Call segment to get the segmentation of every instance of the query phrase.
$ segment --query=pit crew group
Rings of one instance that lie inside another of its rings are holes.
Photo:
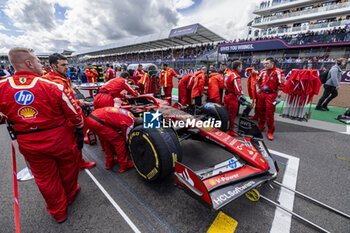
[[[237,115],[239,108],[239,98],[243,98],[243,94],[240,75],[242,71],[242,62],[238,60],[232,63],[232,70],[228,69],[226,64],[223,64],[221,70],[217,71],[213,66],[209,66],[209,71],[205,66],[193,74],[188,74],[180,78],[178,84],[179,101],[183,107],[192,104],[200,106],[202,104],[203,94],[206,86],[207,90],[208,102],[223,104],[227,109],[230,114],[232,124],[229,133],[232,136],[238,136],[234,131],[234,121]],[[258,120],[258,126],[261,131],[265,131],[265,125],[267,125],[267,136],[269,140],[274,140],[273,134],[275,129],[274,126],[274,115],[276,104],[276,100],[279,101],[280,97],[279,92],[283,89],[285,80],[284,72],[276,67],[274,59],[270,57],[263,61],[265,69],[259,72],[250,67],[246,72],[250,72],[254,78],[253,82],[256,99],[255,115],[249,119],[254,120]],[[160,74],[159,86],[163,87],[165,97],[171,97],[173,85],[173,77],[178,77],[175,71],[167,66],[167,64],[163,64],[162,70]],[[140,87],[140,94],[150,93],[150,79],[148,74],[142,70],[141,63],[138,68],[134,72],[135,83]]]
[[[86,118],[80,109],[86,105],[84,101],[75,99],[70,80],[66,78],[68,71],[67,57],[56,53],[49,56],[49,66],[43,70],[39,60],[30,48],[14,48],[9,51],[9,59],[16,72],[10,77],[0,80],[0,124],[6,122],[13,127],[19,145],[19,149],[29,164],[38,187],[47,204],[47,210],[58,223],[64,222],[67,218],[67,209],[81,189],[77,182],[79,169],[92,168],[97,163],[85,161],[82,157],[82,149],[87,128],[99,136],[100,143],[106,159],[105,168],[110,170],[116,163],[120,164],[119,171],[124,172],[133,166],[132,160],[128,162],[125,144],[129,133],[132,129],[136,120],[132,113],[126,110],[114,107],[115,98],[123,98],[127,93],[136,97],[140,94],[128,83],[132,82],[140,87],[139,92],[144,95],[150,92],[150,78],[148,73],[143,71],[141,64],[134,72],[133,79],[129,79],[129,73],[123,72],[116,79],[116,73],[111,67],[107,67],[105,76],[110,80],[98,90],[94,100],[94,111]],[[205,66],[194,74],[187,74],[179,80],[179,102],[184,106],[190,104],[201,105],[204,87],[208,86],[209,101],[218,104],[223,104],[229,111],[232,123],[238,113],[238,99],[242,94],[241,82],[239,74],[242,70],[242,63],[235,60],[231,71],[225,65],[220,72],[216,72],[210,66],[210,74]],[[251,70],[251,72],[258,75],[256,80],[258,97],[255,115],[252,119],[258,119],[260,130],[264,131],[266,122],[268,129],[268,139],[273,140],[275,107],[273,104],[283,86],[284,80],[283,72],[274,66],[274,58],[268,58],[263,61],[265,69],[259,72]],[[163,63],[159,84],[163,89],[166,97],[171,97],[173,85],[173,78],[178,76],[174,70]],[[89,82],[96,82],[98,75],[90,64],[85,73]],[[233,136],[238,136],[233,130],[233,123],[228,133]],[[224,91],[224,98],[220,95]]]
[[[113,107],[113,97],[119,97],[124,89],[133,95],[139,95],[123,78],[113,79],[104,86],[96,96],[95,109],[86,119],[81,108],[87,105],[83,100],[75,100],[70,80],[66,78],[68,71],[68,65],[67,58],[60,54],[55,53],[49,56],[50,69],[46,70],[45,75],[43,73],[42,65],[31,49],[23,48],[12,48],[9,52],[9,59],[16,71],[12,76],[0,80],[0,124],[7,122],[17,138],[19,150],[29,164],[36,183],[47,205],[47,210],[58,223],[64,222],[67,218],[67,209],[72,203],[81,189],[77,181],[79,169],[92,168],[97,163],[85,161],[82,157],[82,150],[85,132],[87,128],[98,134],[106,154],[106,169],[111,169],[114,164],[120,162],[119,171],[124,172],[133,167],[133,163],[128,161],[125,146],[127,135],[134,125],[135,118],[130,112]],[[115,152],[118,156],[114,157]]]

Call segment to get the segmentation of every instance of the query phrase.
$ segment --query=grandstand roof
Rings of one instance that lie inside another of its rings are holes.
[[[224,38],[213,32],[200,24],[194,24],[190,25],[165,31],[159,33],[147,35],[142,37],[132,38],[128,38],[117,41],[111,44],[73,53],[73,56],[82,55],[91,55],[114,54],[127,53],[141,51],[153,50],[169,48],[179,46],[187,46],[195,44],[216,42],[225,40]]]

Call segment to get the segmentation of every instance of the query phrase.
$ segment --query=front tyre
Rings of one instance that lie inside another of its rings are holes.
[[[179,140],[172,128],[148,129],[142,128],[142,125],[139,126],[135,127],[130,134],[129,141],[129,146],[130,154],[137,172],[145,179],[148,181],[153,181],[167,177],[173,173],[176,161],[182,161],[182,152]]]

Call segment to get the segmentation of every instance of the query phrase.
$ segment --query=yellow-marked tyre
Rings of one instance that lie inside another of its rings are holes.
[[[254,201],[254,202],[259,200],[260,198],[260,194],[258,190],[254,188],[249,191],[245,193],[245,195],[249,200]]]
[[[176,161],[182,161],[182,150],[178,139],[175,133],[171,128],[151,129],[144,129],[141,125],[134,128],[130,134],[129,141],[129,151],[135,167],[137,171],[142,177],[148,181],[153,181],[167,177],[173,173]]]

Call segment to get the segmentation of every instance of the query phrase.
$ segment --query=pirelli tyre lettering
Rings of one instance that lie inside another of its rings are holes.
[[[171,128],[147,129],[142,128],[142,125],[139,126],[135,127],[131,133],[129,139],[129,146],[130,154],[137,172],[145,179],[148,181],[153,181],[159,179],[165,178],[173,173],[176,161],[182,161],[182,152],[178,138],[175,133]]]

